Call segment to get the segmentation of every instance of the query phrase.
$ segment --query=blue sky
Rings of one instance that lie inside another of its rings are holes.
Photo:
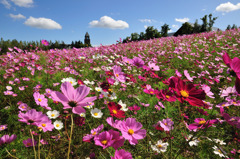
[[[193,23],[198,19],[198,24],[202,23],[200,19],[205,15],[212,13],[214,17],[219,17],[215,22],[214,26],[219,28],[225,30],[228,24],[236,24],[239,28],[240,24],[240,1],[238,0],[170,0],[166,1],[162,0],[87,0],[22,0],[0,0],[0,36],[5,40],[10,39],[10,40],[14,39],[26,41],[32,41],[44,39],[53,41],[57,40],[62,41],[70,45],[71,41],[77,41],[79,40],[83,42],[85,33],[88,32],[93,46],[115,44],[117,40],[122,39],[134,32],[144,32],[147,26],[153,26],[160,31],[161,27],[164,23],[168,24],[172,31],[176,31],[182,24],[182,23],[187,21]]]

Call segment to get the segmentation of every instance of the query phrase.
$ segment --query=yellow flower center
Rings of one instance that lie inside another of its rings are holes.
[[[169,98],[171,97],[168,95],[166,95],[167,100]]]
[[[94,116],[97,116],[98,114],[99,113],[94,113]]]
[[[206,123],[206,121],[205,120],[199,121],[198,125],[199,124],[202,125]]]
[[[41,102],[43,100],[39,98],[38,101]]]
[[[119,77],[119,74],[116,74],[116,77]]]
[[[156,146],[159,148],[162,148],[162,145],[160,144]]]
[[[222,106],[225,106],[225,104],[222,104]]]
[[[52,117],[56,116],[54,115],[56,114],[51,114]]]
[[[43,127],[47,126],[45,125],[47,124],[42,124]]]
[[[163,124],[167,126],[167,123],[165,123]]]
[[[74,82],[70,81],[71,84]]]
[[[189,98],[189,93],[184,90],[181,90],[180,92],[182,96],[187,98],[188,96]]]
[[[23,109],[26,107],[22,106]]]
[[[101,141],[102,144],[105,145],[107,144],[107,140],[105,140]]]
[[[117,111],[116,110],[112,110],[113,114],[117,114]]]
[[[31,143],[27,143],[27,146],[31,146]]]
[[[235,102],[233,102],[233,104],[238,104]]]
[[[152,91],[150,91],[150,94],[154,94],[154,92]]]
[[[92,135],[96,135],[98,133],[94,132],[93,131]]]
[[[129,129],[128,132],[128,134],[132,135],[133,133],[134,135],[134,131],[131,129]]]
[[[57,124],[56,123],[56,127],[59,127],[61,125]]]

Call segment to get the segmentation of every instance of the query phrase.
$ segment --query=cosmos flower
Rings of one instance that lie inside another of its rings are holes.
[[[130,152],[123,150],[125,149],[119,149],[121,150],[116,150],[113,158],[111,155],[111,159],[132,159],[132,156]]]
[[[63,83],[66,82],[70,82],[72,85],[73,86],[77,85],[78,83],[75,78],[74,80],[72,77],[67,77],[69,78],[64,78],[60,81]]]
[[[101,118],[103,114],[100,109],[95,108],[91,110],[91,115],[95,118]]]
[[[196,123],[190,124],[188,126],[189,130],[195,130],[202,129],[210,127],[214,124],[218,123],[218,120],[217,119],[209,120],[206,121],[204,118],[197,118],[193,121]]]
[[[34,147],[37,143],[37,141],[36,140],[32,141],[32,138],[28,138],[27,140],[23,140],[23,145],[24,143],[25,147],[32,147],[34,143]]]
[[[108,109],[109,107],[110,114],[112,117],[121,118],[125,118],[125,112],[121,110],[120,111],[121,107],[119,104],[115,104],[114,102],[109,102],[108,105]]]
[[[161,121],[159,121],[160,125],[164,130],[165,131],[169,131],[173,129],[173,125],[174,123],[171,119],[167,118],[168,119],[164,119]]]
[[[89,93],[90,92],[90,88],[85,86],[81,86],[76,89],[68,82],[64,82],[61,86],[60,90],[61,88],[62,93],[61,93],[57,91],[53,91],[51,94],[53,100],[56,101],[60,102],[64,105],[63,109],[72,109],[72,112],[75,114],[85,113],[85,109],[83,107],[88,105],[88,103],[93,101],[97,98],[96,96],[92,97],[86,97]]]
[[[18,115],[19,118],[21,118],[17,120],[23,122],[24,122],[28,124],[29,125],[37,125],[39,123],[46,121],[50,120],[49,119],[46,115],[41,112],[38,112],[34,109],[30,109],[32,110],[29,110],[25,113],[20,112]]]
[[[138,140],[145,138],[146,134],[146,130],[144,129],[140,129],[142,128],[142,124],[139,122],[137,122],[135,118],[127,118],[126,121],[122,121],[121,125],[120,126],[121,131],[120,129],[121,133],[122,131],[122,136],[127,140],[128,140],[131,145],[135,145],[138,144]]]
[[[157,141],[158,142],[154,145],[151,145],[152,150],[158,152],[156,153],[166,152],[167,150],[167,146],[170,144],[166,143],[165,143],[161,140]]]
[[[6,129],[7,129],[7,124],[3,125],[0,125],[0,131],[2,131]]]
[[[14,134],[10,136],[8,135],[3,135],[0,139],[0,146],[6,143],[8,143],[6,144],[10,143],[18,137]]]
[[[141,58],[137,57],[134,57],[132,60],[132,64],[133,66],[137,66],[137,68],[140,68],[144,66],[144,62]]]
[[[54,128],[58,130],[61,130],[63,127],[63,123],[61,121],[57,120],[52,124],[54,124]]]
[[[47,40],[41,40],[41,42],[44,46],[48,46],[49,44]]]
[[[49,119],[55,119],[60,115],[59,111],[55,110],[51,111],[48,111],[46,114],[48,115]]]
[[[52,108],[48,107],[48,99],[44,97],[46,96],[42,95],[38,92],[34,92],[33,96],[37,105],[39,105],[44,108],[48,110],[52,110],[50,109]]]
[[[122,71],[120,66],[115,65],[114,67],[113,65],[113,72],[115,77],[119,82],[123,82],[123,84],[126,80],[126,77],[125,77],[123,72]]]

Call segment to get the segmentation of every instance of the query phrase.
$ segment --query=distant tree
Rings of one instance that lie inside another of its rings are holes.
[[[200,32],[212,31],[212,27],[215,22],[215,20],[219,17],[216,17],[212,18],[212,14],[207,15],[209,16],[206,15],[202,18],[200,18],[202,21],[203,22]],[[209,17],[209,21],[208,23],[208,19]]]
[[[196,20],[193,27],[193,31],[191,32],[195,33],[199,33],[201,29],[201,25],[198,24],[198,20],[196,18]]]
[[[231,25],[228,25],[226,29],[226,30],[230,30],[231,29]]]
[[[161,37],[161,35],[158,30],[153,28],[153,26],[151,26],[147,27],[147,29],[145,31],[145,36],[146,40],[150,39],[157,38]]]
[[[170,31],[169,25],[167,25],[166,23],[162,26],[161,27],[161,36],[166,37],[167,37],[168,33],[169,29]]]
[[[230,29],[237,29],[238,28],[236,24],[233,24],[232,28]]]
[[[144,32],[140,32],[139,39],[140,40],[144,40],[145,39],[145,35]]]
[[[140,37],[138,33],[132,33],[131,36],[131,41],[135,41],[139,40]]]

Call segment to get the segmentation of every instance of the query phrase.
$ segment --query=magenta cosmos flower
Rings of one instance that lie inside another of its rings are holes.
[[[125,82],[126,81],[126,77],[125,77],[123,72],[122,71],[120,66],[115,66],[117,65],[113,66],[113,72],[116,79],[120,82]]]
[[[125,149],[119,149],[121,150],[116,150],[115,153],[114,157],[111,157],[111,159],[132,159],[132,157],[131,153],[124,150]]]
[[[42,40],[41,43],[46,46],[50,45],[49,44],[47,40]]]
[[[86,85],[81,86],[76,89],[72,86],[70,82],[64,82],[61,86],[60,90],[61,88],[62,93],[57,91],[53,91],[51,94],[53,100],[56,101],[60,102],[64,105],[63,109],[71,109],[72,107],[72,112],[76,114],[80,114],[85,112],[85,109],[82,107],[89,105],[89,102],[95,101],[97,97],[96,96],[92,97],[85,97],[89,94],[90,88],[85,86]]]
[[[235,86],[238,93],[239,95],[240,93],[240,59],[236,57],[235,56],[232,60],[229,56],[228,53],[225,53],[222,57],[224,62],[227,66],[233,70],[236,75],[236,77]]]
[[[190,124],[188,126],[189,130],[195,130],[202,129],[210,127],[214,124],[218,123],[218,120],[217,119],[209,120],[206,121],[204,118],[197,118],[193,121],[196,123]]]
[[[130,142],[131,145],[135,145],[138,144],[138,140],[145,138],[146,134],[146,130],[144,129],[140,129],[142,128],[142,124],[139,122],[137,122],[135,118],[127,118],[126,121],[122,121],[121,125],[120,126],[122,134],[123,137]]]
[[[37,143],[38,142],[34,140],[33,142],[32,138],[28,138],[27,140],[23,140],[23,145],[24,143],[25,147],[32,147],[34,143],[34,147]]]
[[[48,115],[43,114],[42,112],[38,112],[34,109],[30,109],[32,110],[29,110],[25,113],[20,112],[18,115],[19,118],[21,118],[17,120],[23,122],[24,122],[28,124],[29,125],[36,125],[40,123],[48,121],[50,119],[46,116]]]
[[[144,62],[141,58],[137,57],[134,57],[132,60],[132,65],[134,66],[138,66],[136,67],[140,68],[144,66]]]
[[[52,108],[48,107],[48,101],[45,97],[45,96],[40,94],[39,92],[35,92],[33,95],[34,98],[37,105],[39,105],[44,108],[48,110],[52,110],[50,109]]]
[[[0,139],[0,147],[2,144],[9,143],[10,143],[18,137],[14,134],[15,135],[8,136],[10,135],[3,135]]]

